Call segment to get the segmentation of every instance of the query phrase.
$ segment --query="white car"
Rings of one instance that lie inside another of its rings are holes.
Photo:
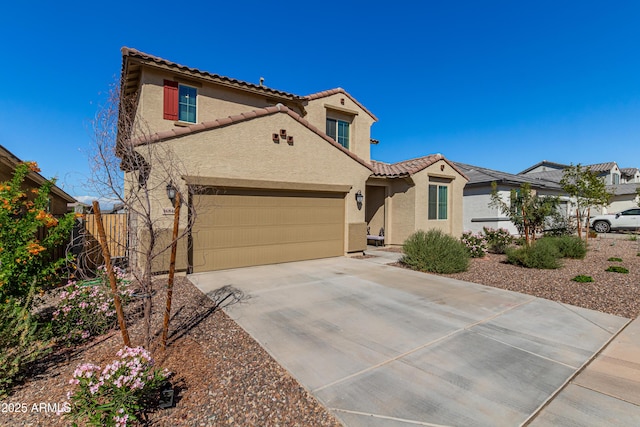
[[[640,228],[640,208],[632,208],[613,214],[596,215],[590,219],[590,227],[600,233],[606,233],[612,230],[617,230],[630,229],[634,230]]]

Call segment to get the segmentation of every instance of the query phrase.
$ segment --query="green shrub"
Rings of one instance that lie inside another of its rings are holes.
[[[7,395],[16,381],[20,380],[26,372],[26,368],[33,362],[50,351],[49,341],[47,339],[47,328],[39,325],[33,316],[26,307],[31,301],[21,302],[15,299],[9,299],[0,302],[0,398]],[[33,295],[33,290],[27,298],[31,299]]]
[[[91,281],[80,282],[70,281],[59,294],[60,300],[54,313],[52,325],[58,341],[69,346],[83,341],[91,337],[105,333],[116,325],[116,315],[113,298],[105,268],[101,267],[98,271],[98,278]],[[133,291],[128,287],[129,282],[124,279],[124,273],[119,267],[114,267],[120,299],[125,305],[129,300]]]
[[[583,283],[594,282],[594,279],[590,276],[583,275],[579,275],[575,277],[571,280],[576,282]]]
[[[469,264],[469,254],[466,248],[460,241],[449,235],[445,234],[439,230],[430,230],[427,232],[420,230],[410,236],[403,244],[403,249],[404,255],[401,262],[415,270],[429,272],[446,274],[466,271]]]
[[[508,230],[502,228],[498,229],[494,229],[483,227],[483,229],[488,248],[490,252],[498,254],[504,254],[508,246],[513,243],[513,238]]]
[[[615,262],[622,262],[623,260],[621,258],[615,257],[611,257],[606,261]]]
[[[630,241],[637,241],[638,237],[635,235],[630,235],[628,239]]]
[[[460,241],[464,244],[472,258],[480,258],[485,256],[487,251],[487,247],[485,237],[480,234],[474,234],[470,231],[462,234]]]
[[[545,237],[539,240],[542,241],[547,241],[554,245],[558,250],[561,258],[583,259],[586,255],[587,251],[586,242],[576,236],[562,235],[564,236],[549,237]]]
[[[560,253],[555,244],[548,239],[541,239],[530,246],[525,246],[517,248],[510,248],[506,251],[508,263],[528,268],[545,269],[554,269],[562,267],[559,261]]]
[[[626,274],[630,272],[629,271],[627,268],[620,266],[609,266],[605,271],[609,272],[613,272]]]

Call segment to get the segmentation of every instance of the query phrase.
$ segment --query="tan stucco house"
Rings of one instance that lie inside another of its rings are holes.
[[[377,235],[383,228],[386,245],[399,245],[416,229],[438,228],[455,236],[462,233],[462,194],[467,178],[454,164],[437,154],[394,164],[373,161],[370,157],[371,127],[377,120],[375,115],[344,90],[339,88],[304,96],[297,95],[191,68],[129,48],[122,48],[121,99],[133,102],[122,102],[120,114],[137,124],[129,130],[120,129],[119,142],[134,145],[141,156],[160,149],[171,153],[173,163],[180,164],[183,172],[174,182],[196,213],[180,223],[183,228],[190,219],[194,226],[178,251],[178,267],[196,272],[343,255],[365,251],[367,230]],[[166,184],[159,168],[152,165],[143,172],[122,162],[126,175],[136,175],[136,179],[124,181],[138,184],[143,173],[145,184],[159,194],[152,201],[151,213],[167,231],[171,226],[170,201],[163,195]]]

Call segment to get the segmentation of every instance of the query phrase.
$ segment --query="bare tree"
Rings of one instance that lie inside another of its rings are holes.
[[[186,170],[171,148],[171,144],[154,143],[151,131],[143,120],[136,113],[137,94],[125,95],[116,83],[111,87],[105,104],[100,108],[92,124],[94,141],[90,161],[92,165],[92,176],[89,184],[96,193],[102,197],[119,201],[127,212],[129,236],[128,242],[129,266],[139,288],[139,296],[144,299],[145,347],[149,348],[152,334],[151,319],[153,312],[152,302],[154,273],[168,271],[168,252],[172,244],[171,226],[173,215],[163,216],[163,209],[172,206],[167,197],[166,186],[174,186],[184,195],[193,188],[188,189],[182,178],[186,174]],[[186,209],[190,210],[183,221],[176,240],[184,242],[195,218],[193,206],[185,200]]]

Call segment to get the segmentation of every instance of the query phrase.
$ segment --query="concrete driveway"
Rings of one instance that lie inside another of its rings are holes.
[[[226,312],[347,426],[387,427],[430,426],[516,426],[530,421],[581,368],[627,324],[627,319],[503,290],[411,271],[385,265],[377,259],[330,258],[326,259],[196,274],[188,276],[205,294],[228,284],[244,291],[248,298],[245,302],[228,307]]]

